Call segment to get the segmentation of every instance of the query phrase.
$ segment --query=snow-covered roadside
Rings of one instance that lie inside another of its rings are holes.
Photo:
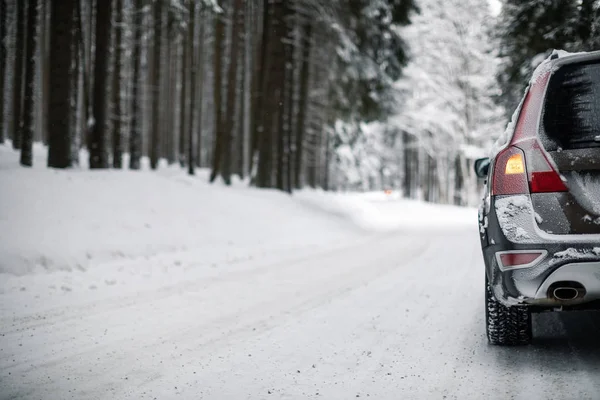
[[[92,171],[82,170],[60,171],[42,168],[26,169],[17,166],[16,153],[0,147],[2,164],[0,171],[0,272],[19,275],[58,270],[79,271],[88,270],[96,264],[139,257],[152,257],[167,253],[182,253],[193,251],[202,265],[253,255],[257,256],[270,248],[283,252],[289,248],[332,244],[356,234],[348,223],[306,207],[291,197],[272,191],[248,190],[242,187],[232,189],[207,183],[202,170],[200,176],[191,178],[177,168],[157,171]],[[14,166],[9,167],[11,157]]]
[[[451,228],[472,226],[477,219],[477,209],[434,204],[412,200],[402,199],[397,191],[387,194],[383,192],[351,193],[330,193],[322,191],[305,190],[295,194],[296,198],[306,204],[350,220],[359,227],[372,232],[386,232],[402,230],[430,230],[434,228],[439,231]]]
[[[422,204],[379,193],[355,194],[334,194],[311,190],[300,191],[291,196],[276,191],[251,189],[243,182],[235,182],[233,187],[207,184],[208,171],[199,170],[196,177],[189,177],[178,167],[165,167],[156,171],[132,171],[49,170],[45,168],[45,151],[40,145],[35,148],[36,161],[33,170],[18,167],[18,154],[7,146],[0,146],[0,316],[6,316],[25,305],[33,312],[68,304],[74,300],[88,302],[119,296],[143,294],[193,281],[209,279],[228,273],[248,273],[258,265],[287,263],[299,258],[316,256],[360,243],[370,236],[386,235],[392,230],[450,226],[458,224],[471,225],[476,221],[472,210]]]
[[[341,243],[366,231],[375,232],[406,227],[455,225],[475,221],[472,210],[430,205],[410,201],[390,200],[384,194],[332,194],[309,190],[302,191],[290,196],[274,191],[252,189],[239,182],[232,188],[207,184],[207,171],[199,171],[198,177],[188,177],[178,166],[157,171],[98,171],[80,170],[62,171],[45,169],[44,148],[36,147],[36,167],[29,169],[18,167],[18,155],[7,146],[0,147],[0,273],[16,275],[60,271],[88,271],[95,265],[116,262],[121,265],[141,257],[158,257],[163,254],[176,254],[180,257],[196,257],[199,264],[207,265],[250,257],[261,257],[270,252],[284,253],[309,247],[326,247]]]
[[[37,311],[68,304],[75,297],[81,302],[152,291],[188,281],[207,279],[227,273],[246,273],[257,265],[282,264],[304,257],[310,257],[351,246],[371,236],[388,235],[391,230],[474,225],[474,210],[423,204],[380,193],[354,194],[334,194],[305,189],[290,196],[276,191],[251,189],[243,182],[235,182],[233,187],[207,184],[208,171],[198,171],[198,176],[190,177],[178,167],[167,167],[154,171],[91,171],[83,169],[65,171],[45,169],[45,150],[40,145],[35,148],[36,161],[33,170],[18,167],[18,154],[7,146],[0,146],[0,300],[0,316],[9,314],[24,304]]]

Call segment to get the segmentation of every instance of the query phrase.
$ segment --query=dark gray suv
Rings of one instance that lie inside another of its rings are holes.
[[[600,309],[600,52],[570,54],[555,52],[535,70],[524,98],[491,158],[477,160],[475,167],[478,176],[486,179],[485,194],[479,212],[480,237],[486,269],[486,314],[488,339],[491,344],[512,345],[529,343],[532,337],[531,312],[591,309]]]

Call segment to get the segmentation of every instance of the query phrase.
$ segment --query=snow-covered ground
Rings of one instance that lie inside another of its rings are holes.
[[[38,150],[38,168],[17,168],[15,153],[0,145],[0,399],[302,399],[306,398],[345,399],[356,398],[391,399],[496,398],[500,399],[595,398],[600,391],[600,328],[592,314],[539,315],[535,317],[535,343],[526,348],[497,348],[488,346],[484,337],[483,274],[475,210],[425,204],[398,199],[397,194],[331,194],[308,190],[291,195],[250,189],[240,182],[231,188],[207,184],[205,170],[191,178],[175,167],[154,171],[48,171]]]

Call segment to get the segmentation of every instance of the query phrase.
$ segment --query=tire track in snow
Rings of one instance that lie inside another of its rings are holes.
[[[197,286],[201,283],[209,284],[220,281],[226,280],[232,275],[239,277],[246,277],[279,266],[283,263],[288,267],[315,258],[323,257],[345,251],[356,246],[370,246],[373,241],[381,240],[381,235],[370,235],[351,244],[346,243],[328,249],[309,252],[283,260],[271,261],[265,264],[245,261],[228,263],[227,268],[211,269],[207,266],[203,266],[205,275],[171,285],[167,285],[154,289],[136,292],[126,296],[120,296],[113,298],[105,298],[77,306],[70,305],[25,315],[0,318],[0,326],[11,326],[15,329],[6,329],[1,332],[6,335],[25,330],[33,329],[65,322],[76,319],[81,315],[88,315],[100,312],[108,312],[133,306],[145,302],[179,294]],[[149,259],[145,258],[125,261],[126,264],[145,264],[152,263],[154,258],[166,255],[164,253]],[[235,264],[242,265],[242,268],[229,268]],[[102,270],[102,264],[95,267]],[[250,269],[243,267],[251,265]]]
[[[38,355],[24,350],[15,354],[26,361],[0,371],[0,397],[18,394],[26,398],[64,398],[70,389],[76,398],[172,398],[178,395],[183,399],[344,398],[367,397],[383,399],[409,398],[500,399],[596,398],[600,390],[600,327],[595,313],[534,315],[534,344],[520,348],[500,348],[486,345],[483,311],[483,266],[476,231],[457,230],[453,233],[426,235],[389,234],[327,253],[311,254],[296,263],[283,262],[259,266],[242,275],[231,272],[205,286],[201,279],[167,296],[144,297],[128,308],[109,308],[103,313],[80,315],[64,323],[41,328],[51,330],[54,339],[40,344]],[[104,322],[113,332],[104,343],[95,344],[85,339],[91,326]],[[76,339],[69,343],[60,337],[71,330]],[[162,319],[164,323],[153,326],[150,318]]]
[[[299,289],[309,290],[303,297],[300,290],[298,297],[293,293],[291,306],[284,302],[284,307],[276,307],[277,311],[265,319],[257,320],[252,319],[232,330],[225,337],[236,337],[236,332],[242,332],[258,324],[268,327],[275,325],[268,320],[275,320],[285,314],[296,315],[316,307],[333,296],[338,296],[379,273],[386,273],[385,269],[373,271],[368,264],[364,265],[363,260],[352,267],[350,271],[344,266],[332,270],[337,273],[328,276],[326,281],[320,282],[320,286],[316,296],[313,288],[308,285]],[[370,239],[361,245],[310,256],[304,258],[293,263],[269,266],[255,270],[241,276],[244,281],[255,273],[259,277],[276,270],[275,282],[289,274],[289,270],[299,269],[294,279],[301,278],[305,270],[310,268],[310,264],[316,263],[322,268],[326,268],[337,261],[342,253],[347,252],[363,253],[373,246],[374,241]],[[24,359],[19,362],[7,365],[3,365],[3,369],[7,368],[14,369],[21,365],[31,364],[33,366],[20,373],[29,373],[39,368],[56,367],[62,363],[85,356],[87,352],[77,352],[65,358],[62,352],[54,350],[54,354],[44,354],[45,363],[37,364],[35,359]],[[189,340],[198,335],[199,326],[192,326],[182,330],[181,326],[176,326],[169,330],[161,330],[161,336],[168,338],[170,342],[176,342],[184,339]],[[77,330],[80,321],[75,321],[70,324],[62,325],[60,331],[52,333],[56,340],[52,342],[47,342],[43,345],[52,349],[63,344],[64,340],[61,332]],[[260,315],[259,311],[263,311],[269,304],[278,306],[281,300],[276,297],[257,304],[252,308],[241,308],[243,312],[252,315]],[[209,322],[216,326],[229,326],[239,319],[240,310],[228,316],[205,322]],[[200,335],[200,339],[194,342],[192,349],[196,346],[201,346],[203,341],[212,344],[222,339],[219,335],[211,339]],[[357,276],[350,280],[343,281],[344,276],[349,272],[355,271],[363,269],[368,273]],[[101,354],[119,343],[112,342],[106,345],[91,350]],[[421,252],[428,246],[426,242],[412,249],[413,252]],[[219,280],[211,280],[211,284],[219,284],[227,280],[227,276]],[[376,263],[378,258],[388,259],[389,253],[382,256],[372,257],[372,261]],[[106,362],[115,363],[115,357],[108,357]],[[82,337],[85,332],[80,331],[72,337]],[[348,283],[347,285],[335,286],[336,282]],[[144,349],[150,349],[154,344],[147,344]],[[94,315],[85,315],[84,319],[88,319]],[[129,338],[125,336],[122,342],[126,342]],[[130,346],[126,343],[120,343],[123,346]],[[142,334],[137,340],[145,338]],[[397,240],[388,238],[383,241]],[[240,276],[233,276],[238,281]],[[377,237],[377,241],[383,240]]]

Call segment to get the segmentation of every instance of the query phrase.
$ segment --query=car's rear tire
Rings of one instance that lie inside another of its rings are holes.
[[[496,299],[486,277],[486,293],[485,297],[486,307],[486,327],[488,340],[490,344],[497,345],[525,345],[530,343],[532,338],[532,327],[531,312],[527,306],[512,306],[508,307],[502,304]]]

